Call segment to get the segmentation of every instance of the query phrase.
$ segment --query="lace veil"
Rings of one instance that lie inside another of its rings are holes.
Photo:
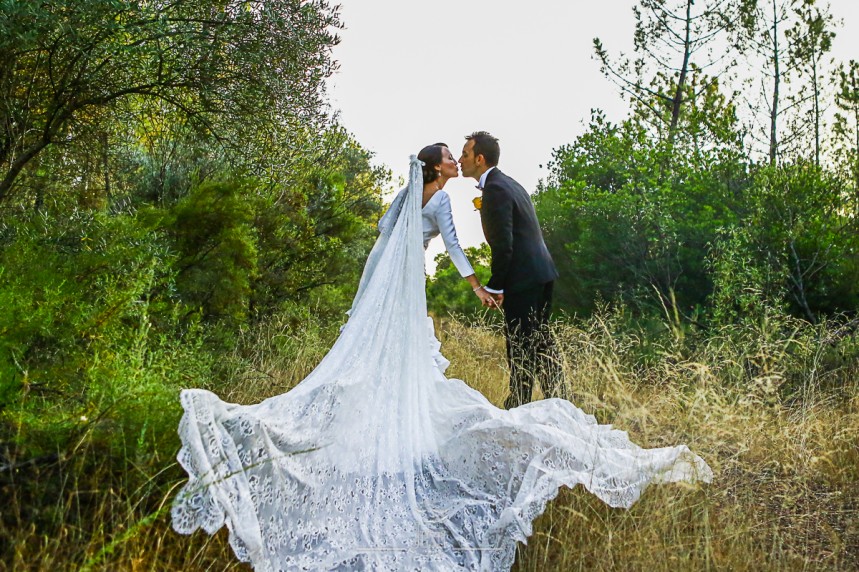
[[[396,252],[388,251],[388,245],[392,243],[417,241],[421,247],[419,278],[422,284],[424,280],[423,255],[422,241],[423,231],[421,213],[421,204],[423,187],[422,162],[414,155],[410,155],[409,184],[400,190],[378,223],[379,236],[368,257],[352,307],[348,313],[350,316],[354,313],[374,275],[379,264],[386,252],[389,259],[401,255],[407,257],[414,252],[404,250]],[[411,283],[417,277],[413,276],[404,277]],[[396,234],[397,223],[402,220],[402,224]],[[401,265],[405,271],[406,260],[404,259]],[[423,305],[425,309],[425,296],[421,295]],[[408,274],[414,267],[403,273]],[[421,309],[416,306],[415,311]]]
[[[186,412],[179,430],[184,445],[178,458],[191,477],[173,504],[173,521],[176,531],[188,533],[201,526],[211,534],[226,523],[231,532],[230,541],[237,555],[260,570],[325,569],[397,569],[410,555],[402,544],[434,532],[428,522],[437,517],[428,514],[425,466],[438,456],[438,433],[434,430],[432,388],[437,381],[427,338],[424,261],[421,210],[422,184],[421,162],[411,156],[409,185],[399,194],[379,224],[380,234],[368,259],[349,317],[334,346],[312,373],[291,391],[251,406],[228,405],[206,390],[184,390],[180,398]]]

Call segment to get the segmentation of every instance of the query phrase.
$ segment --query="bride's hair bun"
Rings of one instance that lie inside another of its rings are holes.
[[[443,150],[449,147],[444,143],[436,143],[425,147],[418,153],[417,157],[423,164],[422,171],[424,183],[430,183],[434,181],[438,178],[439,173],[436,167],[442,163],[442,154]]]

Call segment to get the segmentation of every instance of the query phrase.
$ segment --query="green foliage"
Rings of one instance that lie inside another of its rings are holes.
[[[785,269],[772,262],[767,253],[759,251],[755,239],[753,228],[745,226],[727,229],[721,233],[715,242],[709,254],[714,287],[710,299],[712,317],[719,323],[725,324],[761,321],[778,309],[785,309],[786,281]]]
[[[0,268],[7,279],[0,290],[0,383],[3,398],[2,425],[22,437],[18,444],[26,450],[62,448],[92,421],[101,420],[100,428],[108,433],[117,422],[134,433],[148,423],[152,430],[161,430],[160,421],[150,418],[150,410],[168,410],[178,384],[190,378],[201,382],[210,371],[213,360],[197,351],[203,339],[194,321],[184,321],[165,295],[173,289],[175,275],[170,266],[174,258],[148,227],[134,216],[110,217],[77,212],[65,221],[48,220],[43,217],[5,228],[7,241],[0,253]]]
[[[812,322],[820,315],[856,310],[859,303],[856,268],[857,235],[851,195],[844,192],[843,178],[803,162],[775,167],[756,165],[744,159],[729,140],[684,154],[677,153],[682,137],[670,146],[649,136],[646,128],[632,119],[615,126],[595,112],[589,130],[572,144],[556,150],[549,179],[534,199],[547,242],[562,274],[557,287],[558,305],[572,313],[590,314],[599,300],[619,300],[639,312],[661,312],[663,306],[691,317],[705,307],[719,320],[734,318],[759,306],[783,307]]]
[[[859,63],[852,59],[846,69],[842,66],[837,75],[837,91],[835,100],[838,110],[835,115],[834,133],[834,149],[835,169],[852,189],[853,212],[859,214]]]
[[[855,218],[848,216],[840,179],[809,164],[800,163],[778,167],[760,167],[755,171],[752,183],[744,195],[744,212],[740,224],[714,243],[715,277],[714,309],[717,314],[724,311],[731,315],[736,307],[746,305],[750,294],[774,305],[785,305],[794,314],[814,323],[820,315],[855,311],[859,304],[859,275],[857,271],[857,248],[859,244]]]
[[[856,311],[857,206],[859,126],[854,69],[839,71],[831,163],[823,156],[827,100],[822,78],[827,74],[825,57],[832,46],[834,20],[827,7],[810,0],[745,0],[696,3],[639,1],[635,7],[634,57],[612,58],[597,38],[593,43],[604,73],[632,100],[629,119],[614,125],[595,111],[587,132],[555,151],[548,178],[534,198],[549,246],[562,274],[556,290],[560,307],[574,313],[591,314],[599,301],[620,301],[638,314],[683,315],[700,324],[704,314],[720,323],[750,312],[756,320],[763,308],[776,308],[815,323],[822,315]],[[760,98],[748,92],[752,82],[738,66],[741,56],[752,72],[766,71]],[[762,166],[750,157],[757,143],[765,142],[769,166]],[[706,45],[725,39],[724,54],[716,59]],[[749,103],[747,114],[740,116],[739,102]]]
[[[178,390],[189,386],[223,390],[241,385],[255,401],[273,377],[266,353],[277,354],[299,380],[316,364],[350,303],[381,212],[381,188],[390,174],[370,164],[371,154],[331,117],[323,99],[324,81],[333,68],[329,50],[337,42],[338,12],[323,1],[276,0],[254,7],[243,1],[144,3],[122,0],[52,0],[40,3],[0,0],[0,77],[0,387],[0,495],[15,501],[0,513],[0,534],[27,529],[41,538],[53,537],[73,513],[98,547],[90,552],[83,541],[71,548],[74,562],[94,565],[152,523],[182,473],[171,460],[177,448]],[[131,523],[118,517],[117,502],[136,516]],[[101,541],[127,526],[112,542]]]
[[[331,73],[330,49],[338,41],[333,32],[339,25],[337,13],[324,2],[269,1],[259,10],[240,0],[216,1],[180,0],[167,3],[120,0],[52,0],[35,4],[28,1],[6,0],[0,22],[0,57],[5,65],[0,95],[5,120],[0,123],[0,202],[7,202],[17,195],[19,203],[41,202],[48,187],[41,185],[29,197],[18,179],[22,173],[39,178],[52,175],[38,169],[39,159],[59,141],[75,150],[71,153],[58,151],[46,158],[48,165],[65,164],[72,172],[66,181],[83,179],[75,167],[101,174],[108,157],[106,135],[116,132],[125,138],[125,125],[144,124],[150,111],[174,116],[180,126],[191,128],[214,146],[259,169],[285,161],[291,152],[301,148],[302,128],[324,124],[322,96],[324,80]]]
[[[719,228],[732,224],[736,217],[732,208],[745,183],[744,167],[729,148],[700,149],[697,155],[675,156],[676,146],[650,139],[645,128],[630,120],[618,125],[607,122],[600,112],[595,112],[588,131],[573,144],[556,150],[549,181],[540,188],[535,200],[538,215],[544,227],[544,235],[561,273],[556,290],[559,306],[571,313],[590,314],[597,300],[621,300],[638,309],[648,306],[658,308],[671,300],[673,291],[681,308],[690,309],[704,303],[711,283],[703,261],[707,245],[714,239]],[[655,288],[661,300],[650,300]]]
[[[191,194],[169,210],[160,224],[170,238],[174,251],[178,254],[176,288],[183,302],[194,308],[199,308],[206,319],[225,318],[240,322],[246,319],[252,282],[257,271],[258,257],[253,222],[255,207],[252,186],[232,183],[208,183],[194,189]]]
[[[304,306],[314,306],[317,317],[338,321],[350,303],[365,257],[375,237],[375,225],[380,209],[380,183],[387,174],[369,165],[370,155],[340,128],[323,133],[329,156],[313,170],[293,177],[293,185],[257,179],[211,181],[192,185],[180,200],[115,212],[77,208],[55,202],[50,209],[7,219],[0,228],[0,388],[4,417],[0,419],[0,431],[21,435],[21,449],[66,446],[82,427],[80,419],[103,419],[98,428],[117,423],[116,438],[152,427],[151,410],[176,411],[175,390],[182,386],[205,386],[215,373],[218,354],[233,347],[242,328],[275,314],[293,313],[300,322],[306,319]]]
[[[797,119],[800,127],[794,129],[803,142],[810,142],[814,149],[813,160],[817,167],[821,167],[822,126],[823,120],[822,97],[824,57],[832,48],[832,43],[834,36],[834,19],[827,9],[816,6],[813,0],[807,0],[801,8],[793,8],[796,22],[793,28],[787,31],[786,36],[791,47],[790,55],[792,64],[797,68],[799,74],[809,78],[802,85],[795,102],[803,108],[802,104],[810,101],[811,107]],[[811,136],[802,137],[803,132],[810,132]]]
[[[331,149],[324,158],[291,184],[282,183],[261,192],[254,222],[259,253],[259,271],[254,281],[251,308],[254,313],[260,315],[279,310],[284,301],[291,299],[307,300],[309,296],[321,296],[332,303],[324,303],[323,308],[347,309],[357,286],[366,256],[376,238],[376,224],[381,214],[381,186],[389,175],[384,171],[370,166],[371,155],[341,129],[333,129],[324,134],[325,146]]]
[[[429,311],[439,316],[455,316],[467,318],[475,318],[479,316],[493,316],[497,313],[483,308],[468,282],[464,280],[445,251],[435,257],[436,267],[436,273],[427,279],[427,306]],[[463,250],[472,266],[479,281],[485,284],[491,275],[490,267],[491,253],[488,245],[484,243],[477,247],[469,247]]]

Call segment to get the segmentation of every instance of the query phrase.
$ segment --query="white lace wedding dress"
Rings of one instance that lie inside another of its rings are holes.
[[[369,258],[349,318],[334,346],[313,372],[291,391],[248,407],[224,402],[207,390],[184,390],[180,396],[185,413],[178,430],[183,444],[178,459],[191,478],[174,501],[172,514],[174,530],[189,534],[200,527],[212,534],[226,523],[235,554],[259,571],[328,570],[431,571],[474,570],[507,571],[512,565],[517,541],[525,542],[534,520],[562,486],[580,485],[613,507],[630,507],[651,482],[711,480],[711,469],[685,446],[642,450],[622,432],[600,424],[567,401],[549,398],[508,411],[497,408],[460,380],[446,379],[435,364],[427,332],[421,215],[421,165],[413,156],[408,190],[393,205],[380,224],[380,236]]]

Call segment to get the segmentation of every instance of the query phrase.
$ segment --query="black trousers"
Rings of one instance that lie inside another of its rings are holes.
[[[508,364],[511,373],[510,382],[510,394],[503,405],[508,409],[530,402],[535,383],[539,383],[546,397],[566,397],[561,359],[548,327],[552,301],[553,281],[524,291],[505,294],[503,305]]]

